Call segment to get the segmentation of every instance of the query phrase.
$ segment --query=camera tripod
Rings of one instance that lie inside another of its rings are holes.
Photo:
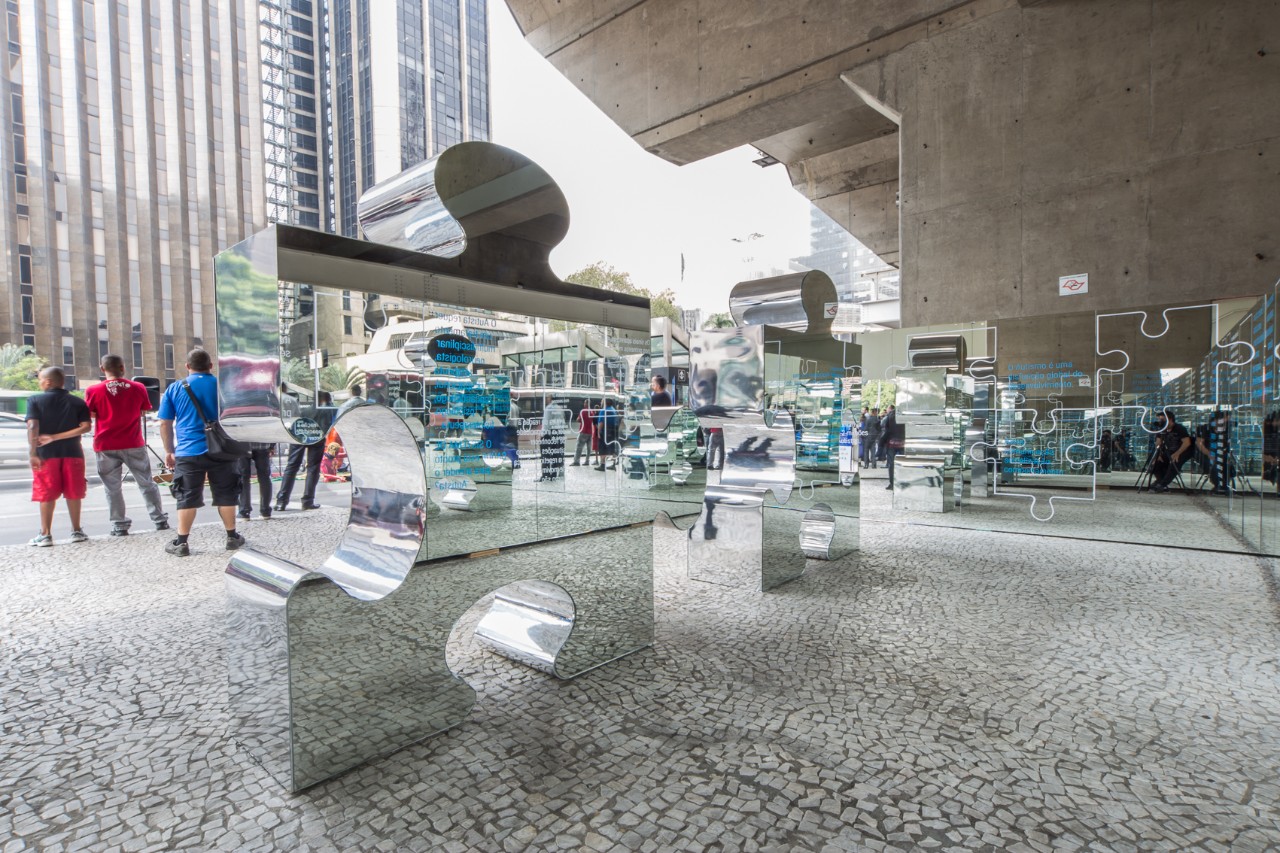
[[[1153,491],[1155,478],[1154,471],[1157,462],[1164,460],[1166,464],[1172,464],[1168,457],[1167,451],[1158,443],[1149,453],[1141,471],[1134,484],[1135,489],[1140,493],[1146,491]],[[1188,490],[1179,468],[1170,484],[1171,488],[1174,484],[1186,494]]]
[[[1223,489],[1229,494],[1243,492],[1256,495],[1261,493],[1254,489],[1248,478],[1240,473],[1240,469],[1236,455],[1233,451],[1228,451],[1226,458],[1226,471],[1230,473],[1229,477],[1220,476],[1219,482],[1226,484],[1218,487]],[[1197,480],[1194,490],[1203,491],[1206,481],[1211,482],[1212,480],[1209,470],[1203,470]],[[1220,475],[1224,472],[1219,468]]]

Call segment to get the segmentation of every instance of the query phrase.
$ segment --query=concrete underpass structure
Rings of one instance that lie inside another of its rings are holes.
[[[1256,294],[1280,278],[1280,4],[1274,0],[822,0],[725,3],[685,0],[507,0],[528,40],[647,151],[682,165],[749,143],[784,163],[796,188],[902,273],[903,326],[1053,314],[1064,310],[1057,288],[1058,276],[1089,273],[1090,292],[1069,300],[1069,311],[1088,311]]]

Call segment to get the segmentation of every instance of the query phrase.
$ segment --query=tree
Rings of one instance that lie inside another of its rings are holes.
[[[15,390],[39,390],[38,377],[39,371],[47,364],[46,360],[37,355],[34,349],[30,346],[7,343],[0,347],[0,388]]]
[[[871,409],[878,408],[882,410],[895,403],[896,395],[896,386],[893,382],[886,380],[868,380],[862,384],[861,403],[863,408]]]
[[[347,368],[337,363],[327,365],[319,370],[320,389],[331,392],[348,390],[353,385],[363,383],[366,378],[365,371],[357,367]],[[315,381],[315,372],[303,359],[288,359],[281,366],[281,381],[302,388],[311,388]]]
[[[357,384],[364,383],[366,375],[364,371],[357,367],[345,368],[337,364],[330,364],[320,370],[321,389],[333,392],[346,390]]]
[[[703,329],[709,329],[730,328],[735,326],[736,324],[731,315],[725,311],[708,316],[703,325]]]
[[[605,290],[648,298],[651,303],[651,316],[656,317],[668,317],[679,323],[682,313],[675,303],[675,295],[673,290],[667,289],[656,293],[635,284],[627,272],[620,271],[602,261],[598,261],[567,276],[566,281]]]

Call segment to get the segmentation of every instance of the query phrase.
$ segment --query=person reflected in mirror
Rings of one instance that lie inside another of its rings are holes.
[[[239,461],[241,472],[241,488],[238,517],[246,520],[251,517],[252,503],[252,476],[256,471],[259,495],[259,511],[261,518],[266,519],[272,516],[272,487],[271,468],[272,444],[253,442],[250,446],[250,454]]]
[[[669,407],[673,405],[671,396],[667,389],[667,380],[664,376],[655,374],[651,379],[650,386],[651,396],[650,407]]]
[[[861,412],[861,416],[856,428],[858,439],[858,459],[861,464],[865,466],[868,462],[867,457],[867,426],[869,418],[869,409],[864,407]]]
[[[332,482],[345,482],[349,480],[349,473],[345,449],[340,440],[336,440],[331,430],[331,434],[335,439],[329,442],[323,454],[320,469],[320,475],[322,480],[327,483]],[[304,509],[307,508],[304,502]]]
[[[1129,471],[1133,470],[1135,462],[1134,456],[1130,451],[1130,432],[1127,428],[1123,428],[1114,436],[1113,453],[1113,466],[1118,466],[1118,470]]]
[[[1212,493],[1218,495],[1227,495],[1235,476],[1230,431],[1230,412],[1222,409],[1214,411],[1208,421],[1196,429],[1195,446],[1196,454],[1201,463],[1201,470],[1209,476],[1212,486]]]
[[[895,458],[904,446],[905,427],[897,423],[895,405],[889,405],[886,410],[886,414],[880,424],[880,437],[879,444],[883,449],[888,475],[888,484],[885,490],[892,490],[894,486]]]
[[[866,430],[867,436],[868,458],[867,463],[869,468],[874,469],[878,467],[878,462],[886,459],[886,449],[883,443],[884,424],[878,407],[873,407],[867,419]]]
[[[1272,483],[1280,490],[1280,411],[1271,411],[1264,420],[1262,430],[1262,452],[1263,468],[1262,477],[1264,481]]]
[[[147,388],[124,377],[125,364],[121,356],[109,353],[99,362],[105,379],[87,390],[85,400],[95,423],[93,444],[96,456],[97,470],[107,495],[112,537],[129,534],[131,520],[126,513],[126,504],[123,492],[123,471],[127,467],[143,497],[149,515],[157,530],[169,530],[168,517],[163,508],[160,493],[154,481],[142,426],[143,413],[152,410]]]
[[[362,396],[363,390],[361,384],[356,384],[350,387],[350,396],[338,409],[334,418],[335,420],[349,410],[356,407],[369,404],[369,401]]]
[[[595,419],[597,412],[591,408],[588,401],[578,413],[578,427],[574,459],[570,466],[579,466],[583,451],[586,450],[586,465],[591,466],[595,440]]]
[[[1181,466],[1192,453],[1192,438],[1184,427],[1178,423],[1176,417],[1172,412],[1162,411],[1157,415],[1152,475],[1154,483],[1150,491],[1158,493],[1165,493],[1169,491],[1169,485],[1179,476]]]
[[[771,458],[770,451],[775,439],[768,437],[761,442],[759,436],[751,436],[744,440],[735,449],[728,452],[727,459],[735,463],[735,468],[752,469],[760,469],[776,465],[775,460]]]
[[[296,479],[305,459],[306,469],[302,509],[307,510],[319,508],[315,500],[315,494],[320,478],[320,469],[327,444],[326,439],[322,438],[308,445],[296,444],[291,446],[275,505],[275,511],[280,512],[287,508]],[[318,425],[322,436],[327,436],[334,419],[331,394],[326,391],[320,391],[317,396],[317,404],[313,407],[311,415]]]
[[[598,471],[613,470],[617,465],[616,458],[620,447],[619,430],[621,418],[610,399],[605,398],[596,417],[596,428],[600,438],[599,463],[594,469]]]
[[[32,501],[39,503],[40,533],[28,543],[39,548],[53,545],[51,530],[57,499],[64,498],[72,528],[71,542],[83,542],[89,539],[81,528],[81,506],[87,492],[84,455],[80,437],[89,431],[91,424],[90,411],[84,401],[65,390],[65,374],[61,368],[51,366],[39,371],[38,381],[41,392],[27,398],[26,424],[29,448],[29,460],[33,475],[32,486]]]
[[[708,427],[707,433],[706,468],[710,470],[720,470],[723,466],[725,459],[725,449],[723,427]]]
[[[174,471],[173,490],[177,503],[177,537],[165,546],[166,553],[183,558],[190,555],[188,539],[198,509],[204,505],[204,485],[207,477],[212,495],[212,500],[226,531],[226,550],[234,550],[244,545],[246,539],[236,531],[236,512],[241,489],[239,460],[223,461],[210,459],[205,434],[205,421],[195,402],[212,421],[219,416],[218,380],[212,373],[212,359],[204,349],[196,348],[189,352],[186,363],[188,377],[185,381],[170,383],[162,399],[158,415],[166,456],[166,465]]]
[[[1111,429],[1104,429],[1101,434],[1098,445],[1098,473],[1110,472],[1113,466],[1114,438]]]

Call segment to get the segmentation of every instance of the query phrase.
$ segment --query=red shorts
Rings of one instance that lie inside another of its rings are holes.
[[[60,497],[70,500],[84,500],[87,490],[87,483],[85,475],[85,461],[83,457],[63,457],[43,460],[41,467],[33,473],[32,500],[36,502],[54,501]]]

